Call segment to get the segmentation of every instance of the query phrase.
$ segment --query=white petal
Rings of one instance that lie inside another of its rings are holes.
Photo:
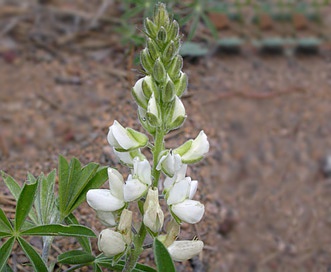
[[[132,156],[131,158],[130,152],[120,152],[116,151],[115,147],[113,150],[115,154],[121,162],[128,165],[132,165],[133,161]]]
[[[184,261],[190,259],[201,252],[203,248],[204,245],[202,241],[198,240],[193,241],[189,241],[185,240],[187,241],[176,241],[171,245],[167,248],[169,252],[169,253],[174,261]]]
[[[98,246],[99,250],[103,252],[105,256],[110,257],[114,256],[122,252],[126,249],[126,245],[121,234],[110,229],[105,229],[100,233],[98,241]]]
[[[139,179],[142,182],[148,185],[151,185],[152,182],[151,177],[151,166],[147,160],[140,161],[139,159],[135,159],[134,162],[134,168],[133,173],[134,171],[134,177]]]
[[[179,203],[183,201],[188,197],[190,188],[190,179],[188,178],[186,178],[178,182],[175,182],[174,184],[169,191],[167,197],[167,204],[170,205],[177,203]]]
[[[204,205],[202,204],[198,201],[187,199],[180,203],[172,205],[171,208],[172,212],[180,219],[185,222],[192,224],[194,224],[200,221],[201,220],[204,213]]]
[[[190,185],[189,196],[188,194],[189,199],[192,199],[195,194],[197,190],[198,182],[197,180],[192,180],[191,182],[190,180]]]
[[[190,148],[186,153],[182,155],[182,160],[185,161],[193,161],[198,159],[205,155],[209,150],[209,143],[206,134],[205,135],[204,131],[201,131],[197,137],[193,142]]]
[[[115,138],[119,144],[121,148],[126,149],[134,148],[135,147],[139,146],[139,143],[129,136],[129,135],[126,129],[122,126],[115,120],[113,125],[112,128],[112,132]]]
[[[113,212],[106,212],[102,211],[98,210],[100,211],[96,211],[98,219],[102,222],[101,223],[107,226],[112,227],[117,225],[116,222],[116,217]]]
[[[164,184],[164,190],[168,190],[176,181],[179,181],[185,178],[187,168],[187,164],[182,164],[178,171],[177,170],[172,178],[171,178],[167,176],[165,179]]]
[[[174,122],[177,118],[181,116],[184,117],[186,116],[185,112],[185,108],[181,100],[177,95],[175,98],[175,105],[173,111],[172,119],[171,122]]]
[[[124,198],[126,202],[134,201],[135,200],[143,196],[146,191],[147,191],[148,187],[147,185],[141,182],[137,179],[129,179],[131,180],[127,180],[126,184],[124,186]]]
[[[108,169],[109,185],[111,194],[117,198],[121,200],[123,200],[123,188],[124,180],[122,175],[115,169],[109,167]]]
[[[109,130],[107,137],[108,142],[112,147],[119,148],[120,146],[116,139],[115,138],[113,132],[113,126],[111,126],[110,125]]]
[[[102,189],[92,189],[87,192],[86,198],[88,203],[93,209],[97,210],[110,212],[115,211],[120,209],[125,205],[124,201],[117,198],[110,193],[110,190]]]

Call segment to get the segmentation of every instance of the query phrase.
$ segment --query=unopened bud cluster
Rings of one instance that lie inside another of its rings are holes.
[[[170,131],[181,126],[186,118],[185,109],[180,98],[187,88],[187,75],[181,71],[183,64],[183,59],[178,53],[181,45],[178,22],[170,19],[164,4],[157,4],[153,19],[145,19],[144,27],[147,38],[146,47],[141,53],[141,63],[146,76],[138,80],[132,89],[133,96],[138,106],[138,115],[143,128],[154,138],[154,147],[146,135],[130,128],[126,128],[116,121],[110,126],[107,139],[119,161],[130,168],[131,173],[126,179],[115,169],[108,167],[109,189],[94,189],[87,192],[87,202],[97,213],[98,218],[109,228],[102,231],[99,237],[99,249],[107,256],[121,256],[125,254],[130,255],[136,248],[134,234],[131,230],[132,218],[132,213],[129,209],[130,202],[139,201],[142,215],[142,227],[146,227],[150,235],[157,238],[164,243],[173,259],[177,261],[184,261],[199,253],[203,247],[203,241],[176,241],[179,234],[181,221],[194,224],[200,221],[204,213],[204,205],[193,199],[198,187],[198,181],[186,176],[187,165],[201,160],[209,150],[209,144],[206,135],[202,130],[197,137],[186,142],[177,148],[173,149],[166,149],[164,145],[164,135]],[[164,213],[159,202],[161,192],[172,217],[167,226],[163,226],[164,222]],[[145,147],[151,148],[153,156],[153,165],[140,150]],[[159,176],[163,173],[163,186],[159,186]],[[164,188],[159,192],[160,187]]]

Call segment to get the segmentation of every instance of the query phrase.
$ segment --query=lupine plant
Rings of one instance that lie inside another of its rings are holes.
[[[130,128],[124,128],[116,119],[109,129],[107,139],[121,163],[129,167],[131,172],[126,181],[120,173],[114,168],[108,168],[109,189],[92,189],[87,194],[87,202],[96,211],[99,218],[108,228],[102,231],[99,236],[98,243],[99,249],[108,257],[114,256],[114,260],[124,257],[126,260],[125,271],[130,271],[134,268],[138,258],[144,248],[144,242],[147,234],[163,244],[167,249],[172,259],[176,261],[184,261],[201,252],[204,243],[198,240],[186,241],[176,241],[180,231],[180,224],[184,222],[194,224],[200,221],[204,213],[204,205],[193,199],[197,189],[198,182],[186,176],[187,165],[200,161],[209,150],[209,143],[205,134],[202,130],[197,137],[188,141],[174,149],[166,149],[164,138],[166,134],[182,125],[186,118],[185,110],[181,97],[186,90],[188,82],[186,74],[182,72],[183,60],[179,53],[181,43],[178,24],[175,20],[171,20],[164,4],[157,4],[153,19],[146,18],[144,22],[144,32],[146,36],[146,46],[142,51],[140,57],[145,76],[137,81],[132,89],[132,94],[138,106],[138,117],[143,128],[151,135],[151,143],[148,136]],[[137,224],[132,224],[132,212],[130,208],[133,202],[137,202],[141,216],[141,222]],[[159,201],[164,198],[171,217],[164,230],[164,214]],[[152,166],[141,150],[146,147],[150,149],[153,157]],[[139,226],[139,231],[131,226]]]
[[[143,250],[153,247],[157,271],[175,271],[173,261],[185,261],[200,253],[205,245],[199,239],[187,240],[178,240],[181,223],[197,224],[202,218],[204,213],[204,205],[193,199],[199,182],[186,175],[188,164],[199,162],[209,150],[209,143],[204,132],[200,132],[195,139],[191,139],[174,149],[167,149],[165,142],[166,134],[182,126],[186,118],[185,108],[181,100],[182,95],[186,92],[188,83],[187,75],[182,71],[183,59],[178,53],[181,45],[181,37],[178,23],[170,18],[164,4],[158,3],[152,19],[146,18],[144,22],[144,32],[146,36],[146,48],[141,51],[140,60],[145,76],[137,81],[132,89],[132,95],[138,106],[138,119],[149,136],[133,129],[123,127],[116,119],[109,129],[107,140],[121,163],[129,168],[131,173],[125,180],[119,171],[110,167],[102,167],[92,162],[83,168],[77,159],[72,159],[70,163],[60,156],[58,174],[58,196],[54,190],[56,175],[55,170],[47,176],[42,175],[36,179],[30,173],[27,181],[22,187],[11,177],[3,173],[3,178],[7,186],[17,201],[16,214],[14,220],[7,219],[4,213],[0,208],[0,238],[6,238],[0,249],[0,271],[12,271],[7,262],[15,241],[17,241],[29,259],[35,271],[53,271],[56,262],[49,263],[50,246],[54,236],[71,236],[76,237],[82,249],[65,252],[57,257],[57,264],[72,265],[67,271],[73,271],[85,266],[92,266],[94,271],[101,271],[106,268],[117,271],[156,271],[155,269],[137,262]],[[98,248],[103,253],[94,256],[89,238],[96,236],[91,229],[80,225],[73,212],[86,198],[87,202],[96,212],[98,218],[106,227],[98,236]],[[41,257],[24,236],[43,236],[43,247]],[[98,189],[109,177],[109,189]],[[150,161],[146,152],[142,152],[143,148],[150,149]],[[169,211],[169,220],[165,218],[164,208]],[[146,243],[148,234],[154,243]]]

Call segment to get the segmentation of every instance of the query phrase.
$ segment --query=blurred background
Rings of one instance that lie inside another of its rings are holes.
[[[174,0],[166,2],[169,10],[180,24],[183,37],[181,53],[184,57],[183,71],[189,75],[189,88],[183,99],[188,117],[183,127],[167,135],[167,147],[175,147],[204,130],[209,137],[211,148],[205,160],[189,168],[189,176],[200,181],[197,198],[206,205],[206,213],[203,221],[194,226],[184,224],[180,239],[191,239],[196,236],[205,242],[205,251],[190,262],[177,263],[177,271],[331,271],[331,21],[331,8],[328,0],[304,1],[243,1]],[[140,129],[130,89],[142,74],[139,64],[139,52],[144,46],[143,17],[152,15],[156,1],[74,0],[0,0],[0,168],[23,183],[28,171],[35,175],[57,168],[58,153],[70,158],[75,156],[85,163],[92,161],[118,168],[125,173],[126,169],[119,165],[106,140],[107,129],[115,119],[125,126]],[[93,212],[86,204],[79,209],[81,223],[98,231],[102,229]],[[0,181],[0,203],[9,214],[15,210],[7,188]],[[76,246],[74,239],[57,239],[54,256]],[[11,261],[18,271],[29,271],[28,267],[19,265],[27,260],[18,248]],[[142,262],[151,263],[154,255],[149,250],[142,256]],[[36,247],[41,246],[37,240],[32,242]]]

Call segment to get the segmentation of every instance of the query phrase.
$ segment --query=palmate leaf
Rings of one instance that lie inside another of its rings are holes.
[[[10,222],[1,208],[0,209],[0,228],[1,226],[0,230],[2,231],[6,231],[11,232],[13,228]]]
[[[64,157],[60,156],[59,159],[59,208],[62,220],[65,218],[85,200],[87,191],[93,188],[98,188],[106,181],[107,177],[107,169],[104,167],[99,167],[99,165],[95,163],[90,163],[82,168],[80,163],[78,159],[74,158],[68,163]]]
[[[46,265],[42,259],[37,251],[26,241],[23,238],[19,237],[17,239],[20,245],[27,256],[31,262],[32,266],[34,267],[35,271],[42,272],[48,272],[47,266]]]
[[[163,244],[164,243],[160,242],[156,237],[153,244],[155,260],[157,266],[157,270],[159,271],[166,272],[174,272],[176,271],[171,257],[167,249]]]
[[[6,265],[7,261],[8,258],[12,250],[13,245],[15,241],[15,237],[11,237],[5,242],[3,244],[0,249],[0,271],[2,271]]]
[[[21,227],[29,213],[32,207],[35,197],[36,192],[38,185],[37,181],[33,184],[26,184],[26,182],[23,186],[20,194],[17,201],[16,211],[15,218],[15,230],[18,231]]]
[[[23,235],[44,236],[62,236],[81,237],[96,237],[96,236],[92,230],[84,226],[80,225],[71,225],[69,226],[57,224],[50,224],[48,225],[38,226],[25,230],[20,233]]]

